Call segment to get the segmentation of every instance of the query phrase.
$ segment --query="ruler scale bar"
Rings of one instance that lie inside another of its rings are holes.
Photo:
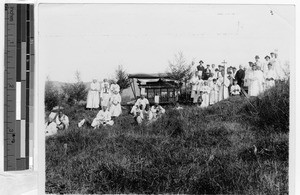
[[[4,140],[4,161],[5,171],[16,170],[25,170],[32,166],[33,156],[33,113],[34,77],[34,26],[33,24],[34,8],[33,4],[5,4],[5,53],[4,62],[5,66],[4,85]]]

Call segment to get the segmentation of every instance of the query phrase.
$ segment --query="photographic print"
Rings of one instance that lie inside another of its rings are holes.
[[[46,139],[46,193],[79,194],[262,194],[289,194],[290,69],[295,66],[295,9],[294,5],[176,4],[40,4],[38,33],[39,65],[44,66],[45,88],[45,124],[44,128]]]

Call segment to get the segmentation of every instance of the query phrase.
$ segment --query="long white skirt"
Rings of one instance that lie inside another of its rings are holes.
[[[111,114],[111,116],[118,117],[122,112],[121,105],[119,104],[116,105],[112,104],[111,106],[110,104],[110,109],[109,110]]]
[[[99,92],[97,91],[89,91],[87,98],[87,103],[86,108],[99,108],[100,99],[99,94]]]
[[[218,97],[219,101],[220,101],[224,99],[226,99],[230,96],[229,95],[228,87],[224,86],[221,86],[219,92],[219,99]]]
[[[214,104],[218,102],[219,95],[217,91],[212,91],[210,94],[210,105]]]
[[[101,103],[102,108],[104,106],[108,107],[109,105],[110,94],[107,94],[103,93]]]
[[[262,93],[262,85],[258,82],[260,81],[255,80],[253,81],[251,81],[249,87],[248,92],[249,96],[257,96],[261,91]]]

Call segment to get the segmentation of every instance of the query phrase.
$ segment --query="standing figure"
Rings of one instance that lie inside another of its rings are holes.
[[[111,114],[112,118],[118,117],[122,112],[121,105],[121,95],[116,91],[115,90],[111,96],[109,103],[110,107],[109,106],[109,110]]]
[[[112,94],[114,91],[117,91],[119,94],[120,90],[120,86],[118,85],[116,80],[115,79],[113,80],[112,81],[110,88]]]
[[[112,126],[114,123],[113,119],[112,121],[111,118],[111,114],[108,110],[106,106],[103,106],[101,110],[98,113],[92,123],[91,126],[95,128],[94,129],[98,128],[102,125],[104,126],[108,125]]]
[[[203,61],[201,60],[200,59],[199,64],[197,67],[198,75],[201,76],[202,79],[204,73],[204,69],[205,69],[203,65]]]
[[[262,92],[263,76],[262,72],[261,71],[257,69],[256,65],[254,64],[252,67],[252,71],[249,71],[248,80],[249,78],[249,87],[248,92],[249,96],[256,96],[260,93]]]
[[[210,87],[208,86],[208,82],[206,81],[204,81],[204,87],[203,85],[201,92],[202,90],[202,97],[203,101],[201,105],[201,107],[205,107],[209,106],[210,89]]]
[[[229,93],[228,88],[230,84],[230,82],[226,76],[225,78],[225,71],[223,70],[222,69],[221,76],[218,80],[219,90],[219,101],[226,99],[229,97]]]
[[[235,81],[236,79],[238,84],[242,89],[244,86],[245,72],[245,70],[244,70],[242,65],[239,65],[239,70],[236,72],[235,77]]]
[[[191,98],[193,99],[193,103],[196,103],[197,99],[196,100],[197,92],[197,87],[199,80],[198,76],[198,72],[196,71],[190,81],[191,87],[192,88],[191,91]]]
[[[268,64],[271,63],[270,58],[271,57],[267,55],[266,57],[265,55],[265,61],[262,66],[262,71],[265,73],[268,69]]]
[[[203,75],[202,79],[205,80],[207,80],[209,77],[211,72],[210,67],[209,63],[208,65],[207,63],[207,68],[205,68],[203,74],[201,75]]]
[[[105,106],[108,107],[109,107],[109,100],[111,96],[110,87],[108,81],[107,83],[107,79],[104,79],[101,87],[100,97],[101,101],[101,107]]]
[[[219,87],[217,83],[217,79],[213,79],[213,84],[211,85],[210,100],[210,105],[214,104],[218,102],[219,94]]]
[[[100,85],[95,78],[94,80],[93,78],[93,81],[90,86],[90,89],[88,93],[87,99],[87,103],[86,108],[90,108],[91,109],[95,108],[99,108],[100,99],[99,94],[100,89]]]
[[[260,58],[257,54],[255,57],[255,64],[258,69],[260,66],[260,69],[262,65],[260,61]]]
[[[275,82],[276,74],[274,70],[273,68],[272,70],[272,65],[270,62],[268,65],[268,69],[269,70],[265,71],[265,86],[264,90],[267,90],[274,86],[275,86]]]

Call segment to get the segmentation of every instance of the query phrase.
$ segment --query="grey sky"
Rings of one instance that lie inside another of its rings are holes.
[[[74,81],[74,73],[77,69],[81,72],[83,81],[89,81],[93,78],[102,79],[106,77],[112,77],[116,68],[120,63],[130,73],[143,72],[147,73],[158,72],[165,72],[168,66],[168,60],[172,60],[176,52],[182,51],[188,61],[195,60],[196,66],[201,58],[206,64],[219,64],[225,59],[229,65],[237,66],[241,64],[247,65],[247,61],[253,61],[255,55],[259,55],[261,59],[275,49],[279,50],[279,56],[282,61],[293,59],[295,41],[294,36],[294,7],[285,5],[213,5],[181,4],[177,5],[163,4],[47,4],[41,4],[39,8],[39,53],[40,65],[45,68],[47,76],[52,80],[70,82]]]

